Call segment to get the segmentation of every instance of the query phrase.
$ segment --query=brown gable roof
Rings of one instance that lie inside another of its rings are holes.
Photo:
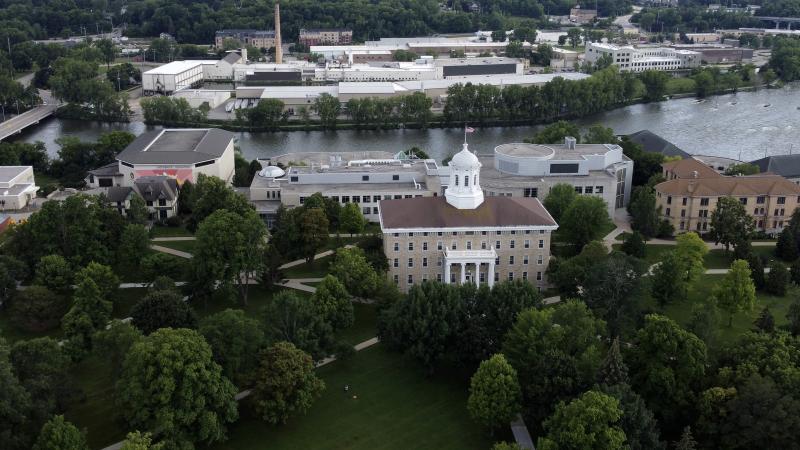
[[[735,176],[731,177],[723,176],[715,178],[683,179],[675,179],[660,183],[655,188],[659,193],[671,195],[719,197],[724,196],[771,195],[800,195],[800,186],[799,186],[780,176],[774,175],[757,175],[755,176]]]
[[[662,167],[664,171],[671,172],[679,178],[715,178],[723,176],[712,168],[701,162],[693,158],[688,158],[664,163],[663,162]],[[694,172],[697,172],[697,177],[694,176]]]
[[[487,197],[477,209],[458,209],[447,203],[444,197],[418,197],[409,199],[383,200],[379,203],[382,229],[433,228],[457,228],[472,227],[476,228],[530,226],[558,226],[549,213],[536,198],[494,197]]]

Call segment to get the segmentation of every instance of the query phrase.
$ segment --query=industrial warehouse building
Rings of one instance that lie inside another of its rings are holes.
[[[610,55],[613,64],[617,66],[621,72],[642,72],[647,70],[670,71],[684,70],[699,67],[701,60],[701,53],[693,51],[662,47],[647,47],[619,46],[612,44],[596,42],[587,44],[585,52],[585,60],[594,64],[605,55]]]

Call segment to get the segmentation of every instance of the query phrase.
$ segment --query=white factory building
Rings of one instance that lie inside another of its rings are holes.
[[[159,94],[170,95],[181,90],[200,87],[204,80],[230,80],[232,75],[234,64],[247,60],[246,49],[239,52],[231,52],[222,59],[218,60],[185,60],[172,62],[147,71],[142,74],[142,83],[144,95]]]
[[[610,55],[613,63],[618,67],[621,72],[642,72],[647,70],[672,71],[691,69],[700,66],[702,55],[698,52],[687,50],[681,50],[665,47],[647,47],[619,46],[607,43],[588,43],[585,50],[585,61],[595,63],[605,55]]]

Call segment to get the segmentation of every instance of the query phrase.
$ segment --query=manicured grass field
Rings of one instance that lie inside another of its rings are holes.
[[[337,334],[337,338],[343,342],[354,345],[372,338],[376,336],[377,332],[376,328],[377,318],[377,313],[375,305],[353,302],[355,320],[354,324],[350,327],[341,331]]]
[[[645,260],[649,266],[658,262],[662,259],[664,254],[675,249],[675,245],[661,244],[647,244],[646,247]],[[612,244],[613,250],[622,251],[622,244]]]
[[[800,288],[790,286],[785,297],[776,297],[763,292],[757,292],[756,303],[752,310],[740,312],[733,316],[732,326],[728,327],[728,314],[720,310],[719,333],[715,347],[734,343],[739,336],[748,330],[754,329],[754,322],[764,307],[768,306],[774,318],[777,327],[787,324],[786,314],[790,305],[800,294]],[[723,279],[725,275],[704,275],[691,286],[688,300],[674,303],[666,306],[663,313],[683,326],[687,326],[692,316],[692,309],[693,305],[702,303],[712,295],[713,287]]]
[[[154,225],[151,230],[151,237],[172,237],[189,236],[193,236],[184,226],[178,227],[171,227],[158,225]]]
[[[151,244],[169,248],[193,254],[196,249],[196,241],[192,240],[186,241],[151,241]]]
[[[331,255],[325,257],[316,259],[310,264],[306,263],[286,269],[281,270],[284,278],[323,278],[328,272],[328,267],[333,259]]]
[[[230,428],[228,441],[212,448],[219,450],[243,450],[268,448],[272,450],[320,449],[377,450],[425,448],[441,450],[452,449],[464,450],[489,448],[492,442],[487,433],[470,420],[466,408],[468,391],[467,375],[442,372],[430,377],[417,365],[406,360],[396,353],[390,353],[379,344],[371,348],[359,352],[350,360],[336,362],[318,369],[318,374],[325,382],[327,387],[322,397],[313,406],[306,416],[298,417],[281,426],[271,426],[253,417],[245,403],[241,409],[241,420]],[[350,392],[344,392],[343,385],[350,385]]]
[[[118,410],[115,404],[114,395],[114,385],[116,381],[112,375],[110,362],[98,356],[91,355],[72,368],[70,375],[71,387],[78,390],[77,397],[66,405],[65,418],[75,424],[78,428],[88,430],[87,437],[90,448],[95,449],[100,449],[123,439],[127,433],[126,427],[118,421]]]
[[[707,269],[716,269],[729,268],[731,263],[732,251],[727,253],[721,249],[713,249],[708,252],[705,258],[705,264]],[[753,254],[761,256],[765,258],[769,261],[775,259],[773,246],[753,246],[752,249]]]

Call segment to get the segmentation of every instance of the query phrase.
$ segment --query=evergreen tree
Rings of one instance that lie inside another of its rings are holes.
[[[773,316],[770,311],[768,305],[762,309],[762,310],[758,317],[754,323],[757,329],[763,332],[770,333],[774,332],[775,328],[775,321]]]
[[[792,264],[790,268],[790,276],[791,282],[797,285],[800,285],[800,259],[796,259]]]
[[[789,322],[789,329],[792,335],[796,336],[800,335],[800,299],[793,302],[789,307],[786,317]]]
[[[750,277],[750,271],[746,261],[741,260],[737,260],[732,263],[730,268],[724,279],[713,289],[712,294],[720,308],[729,313],[729,321],[728,326],[732,326],[732,318],[735,313],[740,311],[752,309],[756,301],[755,287]]]
[[[751,274],[751,278],[757,290],[761,290],[764,289],[766,281],[765,277],[764,266],[763,261],[760,256],[756,255],[752,255],[748,260],[748,264],[750,265]],[[800,272],[797,274],[800,275]]]
[[[627,236],[621,246],[621,250],[625,253],[636,258],[644,259],[646,255],[646,244],[642,236],[642,234],[637,231],[633,231],[633,233]]]
[[[651,288],[652,295],[658,302],[662,308],[667,304],[672,302],[687,294],[688,287],[684,275],[686,271],[683,260],[678,256],[676,252],[673,251],[666,254],[658,265],[654,267],[652,271]]]
[[[681,437],[681,439],[674,444],[675,450],[697,450],[697,444],[692,435],[691,431],[691,427],[688,426],[684,428]]]
[[[798,257],[798,251],[797,244],[795,240],[794,234],[790,228],[786,227],[781,232],[775,247],[775,256],[785,261],[790,262],[795,261]]]
[[[628,383],[628,369],[623,360],[620,350],[619,341],[619,337],[615,337],[607,354],[598,371],[598,383],[610,386],[623,383]]]
[[[766,276],[766,280],[765,287],[767,292],[773,295],[781,297],[785,295],[788,282],[789,282],[789,273],[785,265],[777,261],[772,261],[768,267],[769,271]]]
[[[619,427],[625,432],[627,448],[631,450],[664,450],[664,444],[660,439],[660,434],[657,421],[652,412],[647,407],[643,399],[626,383],[622,383],[608,386],[603,384],[600,388],[602,392],[617,399],[623,414],[619,422]]]

